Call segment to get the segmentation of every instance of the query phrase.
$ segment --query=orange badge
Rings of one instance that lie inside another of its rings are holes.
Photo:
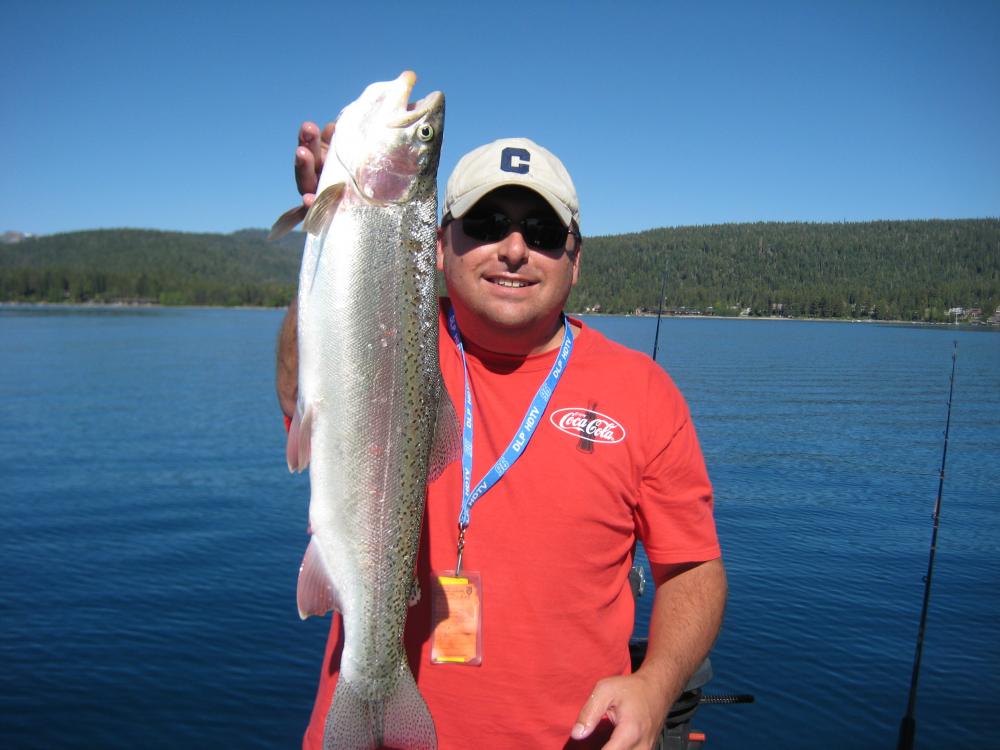
[[[432,586],[432,621],[434,625],[431,652],[431,662],[437,664],[454,664],[479,665],[482,660],[482,609],[481,580],[478,573],[463,571],[463,576],[455,577],[452,571],[444,571],[436,577],[436,585]]]

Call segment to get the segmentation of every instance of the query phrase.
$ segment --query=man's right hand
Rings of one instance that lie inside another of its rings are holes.
[[[333,138],[335,123],[328,123],[321,132],[315,123],[306,121],[300,128],[297,147],[295,152],[294,169],[297,188],[302,196],[302,204],[293,208],[281,215],[273,225],[268,239],[275,240],[284,236],[294,229],[305,217],[309,208],[315,200],[315,194],[325,160]]]
[[[303,204],[307,208],[313,203],[323,165],[334,134],[335,123],[329,122],[321,132],[316,123],[308,121],[303,123],[299,131],[298,144],[295,153],[295,177],[297,188],[303,199]]]

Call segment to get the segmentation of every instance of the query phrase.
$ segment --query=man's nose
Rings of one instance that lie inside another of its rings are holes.
[[[498,253],[500,260],[506,263],[509,267],[518,268],[528,261],[529,248],[522,235],[520,228],[515,226],[511,230],[507,236],[499,243],[498,249]]]

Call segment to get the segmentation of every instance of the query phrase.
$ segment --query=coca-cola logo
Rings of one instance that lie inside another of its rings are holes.
[[[609,416],[582,408],[576,407],[557,410],[550,415],[550,422],[559,430],[572,436],[598,443],[617,443],[623,441],[626,434],[623,426]]]

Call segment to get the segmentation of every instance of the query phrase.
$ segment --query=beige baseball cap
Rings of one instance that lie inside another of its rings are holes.
[[[500,187],[513,185],[527,188],[541,195],[551,206],[567,228],[573,219],[580,226],[579,204],[575,187],[569,174],[560,160],[548,150],[527,138],[510,138],[498,140],[474,149],[459,160],[448,180],[443,211],[455,218],[460,218],[486,194]]]

